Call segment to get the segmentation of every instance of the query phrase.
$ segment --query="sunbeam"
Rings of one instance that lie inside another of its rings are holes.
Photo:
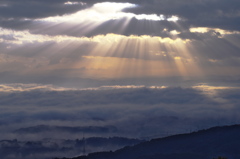
[[[240,11],[240,0],[232,0],[114,0],[109,1],[99,0],[0,0],[0,159],[80,158],[76,157],[83,154],[82,158],[170,158],[212,158],[224,154],[228,158],[239,158],[240,154],[234,147],[239,148],[239,143],[227,142],[223,148],[221,144],[213,144],[211,136],[202,142],[203,132],[207,132],[216,138],[217,143],[221,142],[217,136],[223,136],[234,141],[239,137],[238,133],[225,134],[220,131],[236,127],[240,130],[240,125],[222,128],[218,126],[240,123],[240,29],[239,25]],[[171,137],[163,138],[172,142],[174,148],[186,144],[181,148],[185,151],[177,151],[168,144],[166,150],[173,150],[159,153],[157,143],[163,139],[152,140],[149,139],[191,132],[185,135],[177,135],[178,141],[174,142]],[[199,133],[199,144],[194,144],[192,136]],[[151,140],[137,146],[130,145],[144,141],[142,139]],[[131,146],[119,151],[114,151],[124,146]],[[197,147],[185,148],[190,143]],[[219,127],[196,132],[213,126]],[[217,150],[207,149],[209,144]],[[91,152],[99,152],[92,155],[87,154]],[[141,156],[144,152],[148,155]],[[140,151],[132,151],[136,148]],[[144,149],[143,153],[139,152]]]

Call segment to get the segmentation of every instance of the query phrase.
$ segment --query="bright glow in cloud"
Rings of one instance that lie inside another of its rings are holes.
[[[196,32],[201,33],[205,33],[209,31],[209,28],[205,27],[198,27],[196,28],[190,28],[190,32]]]
[[[8,7],[8,5],[6,4],[0,4],[0,7]]]
[[[175,35],[182,33],[175,30],[173,30],[169,32],[172,34]]]
[[[5,40],[0,38],[0,40],[7,43],[18,44],[20,45],[26,43],[32,43],[37,42],[41,43],[50,41],[57,42],[69,41],[74,42],[85,42],[83,41],[90,42],[95,42],[102,43],[104,40],[104,43],[109,42],[118,42],[122,40],[123,39],[127,40],[136,39],[154,40],[158,41],[162,43],[170,43],[181,42],[185,43],[190,41],[188,40],[183,40],[179,38],[176,39],[164,38],[156,36],[145,35],[139,36],[134,35],[128,36],[121,35],[117,34],[97,35],[93,37],[82,37],[62,36],[53,36],[37,34],[32,34],[28,31],[27,30],[23,31],[15,31],[13,30],[0,28],[0,36],[6,36],[13,37],[13,39],[11,40]],[[169,32],[171,33],[175,33],[177,34],[179,32],[173,31]]]
[[[86,3],[80,2],[74,2],[68,1],[63,4],[68,5],[78,5],[76,4],[86,5]]]
[[[92,40],[92,38],[88,38],[82,37],[81,38],[68,36],[53,36],[37,34],[32,34],[28,31],[27,30],[23,31],[16,31],[8,29],[4,29],[0,27],[0,37],[1,35],[6,36],[13,37],[13,39],[12,40],[8,40],[0,39],[1,40],[7,43],[17,44],[22,45],[20,44],[31,43],[39,42],[40,43],[50,41],[58,42],[67,41],[87,41]]]
[[[105,2],[103,3],[98,3],[93,5],[93,7],[86,9],[70,15],[61,16],[44,18],[45,19],[40,19],[40,21],[44,21],[61,22],[74,22],[76,23],[86,21],[100,22],[113,19],[119,19],[125,17],[129,17],[125,15],[127,14],[120,11],[124,9],[125,8],[137,7],[136,6],[135,4],[127,3],[119,3]]]
[[[136,15],[132,14],[132,17],[134,17],[139,20],[149,20],[158,21],[165,20],[165,19],[164,15],[161,15],[159,16],[155,14],[149,14],[151,15],[144,14]]]
[[[98,90],[104,90],[119,89],[135,89],[140,88],[155,89],[164,89],[169,87],[165,86],[150,86],[148,87],[144,85],[115,85],[111,86],[103,86],[96,88],[93,89]]]
[[[16,92],[35,91],[60,91],[87,90],[102,90],[121,89],[134,89],[138,88],[157,89],[161,89],[168,88],[168,86],[155,86],[135,85],[107,85],[98,87],[88,88],[78,89],[74,88],[58,87],[57,87],[53,85],[46,85],[33,83],[29,84],[17,83],[13,83],[11,84],[0,84],[0,92]],[[193,86],[191,86],[191,88],[199,90],[209,96],[217,96],[217,91],[220,90],[239,90],[240,88],[240,87],[219,86],[212,86],[205,83],[203,83]]]
[[[174,21],[175,22],[179,20],[179,17],[175,16],[171,16],[173,17],[167,18],[167,21]]]
[[[132,8],[137,6],[135,4],[127,3],[120,3],[108,2],[104,2],[102,3],[98,3],[94,4],[94,6],[92,8],[99,12],[118,12],[126,8]]]
[[[208,97],[215,101],[220,102],[218,103],[223,103],[227,102],[227,100],[220,97],[219,96],[219,90],[236,90],[240,89],[240,87],[234,87],[218,86],[211,86],[207,84],[199,84],[201,85],[193,86],[192,88],[200,90]]]
[[[191,87],[193,88],[198,89],[205,91],[212,90],[227,90],[236,89],[240,89],[240,87],[236,87],[222,86],[211,86],[207,84],[203,83],[204,84],[200,84],[196,86]]]
[[[58,87],[56,87],[52,85],[48,85],[34,84],[26,84],[18,83],[14,83],[12,84],[0,84],[0,92],[17,92],[34,91],[62,91],[75,90],[77,89]]]
[[[87,21],[100,22],[117,19],[126,18],[128,19],[135,18],[139,20],[145,20],[160,21],[164,20],[171,21],[177,21],[180,19],[176,16],[173,16],[169,18],[167,18],[163,15],[151,14],[150,15],[146,14],[139,14],[141,15],[130,13],[122,12],[123,9],[137,7],[137,5],[129,3],[118,3],[108,2],[104,2],[102,3],[98,3],[93,5],[93,7],[86,9],[70,15],[61,16],[44,18],[45,19],[38,19],[41,21],[62,22],[72,22],[77,23]],[[72,4],[72,2],[66,2],[66,4]]]
[[[176,60],[181,60],[181,57],[177,56],[173,58]]]
[[[232,34],[240,34],[240,32],[236,31],[230,31],[217,28],[202,27],[198,27],[194,28],[190,28],[190,32],[195,33],[206,33],[212,31],[216,32],[217,34],[217,32],[221,34],[221,35]]]
[[[16,92],[20,92],[39,91],[73,91],[92,90],[104,90],[123,89],[135,89],[139,88],[156,89],[160,89],[169,88],[166,86],[148,86],[150,87],[143,85],[109,85],[97,87],[84,88],[80,89],[73,88],[59,87],[52,85],[46,85],[33,83],[29,84],[17,83],[14,83],[10,84],[0,84],[0,92],[10,92],[8,93]]]

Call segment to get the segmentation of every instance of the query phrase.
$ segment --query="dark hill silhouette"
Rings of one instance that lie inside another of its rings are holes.
[[[40,140],[34,141],[20,141],[16,139],[12,140],[0,140],[0,159],[50,159],[57,156],[60,157],[64,155],[73,156],[83,154],[83,148],[85,148],[85,152],[88,153],[92,152],[105,151],[116,150],[123,147],[127,145],[134,145],[138,143],[143,142],[143,140],[125,138],[123,137],[111,137],[107,138],[99,137],[89,137],[91,138],[76,139],[72,140],[68,139],[50,139],[48,138]]]
[[[101,152],[89,154],[88,156],[83,156],[72,158],[73,159],[210,159],[215,158],[219,156],[223,156],[229,159],[240,159],[240,125],[234,125],[231,126],[216,127],[187,134],[181,134],[167,137],[163,138],[154,139],[150,141],[144,142],[136,145],[123,148],[114,152]]]

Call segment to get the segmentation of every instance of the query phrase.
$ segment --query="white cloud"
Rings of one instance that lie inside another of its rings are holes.
[[[86,3],[82,2],[74,2],[68,1],[63,4],[68,5],[76,5],[77,4],[86,5]]]
[[[0,84],[0,92],[10,92],[8,93],[15,92],[19,92],[36,91],[62,91],[77,90],[72,88],[56,87],[52,85],[33,84],[27,84],[17,83],[13,83],[11,84]]]
[[[50,42],[59,43],[63,42],[68,43],[77,43],[81,42],[94,43],[103,43],[103,41],[108,43],[115,43],[119,42],[123,40],[132,40],[136,39],[143,40],[153,40],[157,42],[166,43],[181,43],[181,42],[185,43],[191,41],[189,40],[183,40],[179,38],[174,39],[168,38],[170,37],[163,38],[159,36],[141,35],[143,36],[132,35],[128,36],[117,34],[110,33],[105,35],[98,35],[91,37],[78,37],[62,35],[53,36],[47,35],[37,34],[33,34],[27,30],[21,31],[17,31],[9,29],[5,29],[0,27],[0,36],[9,37],[9,38],[0,39],[3,42],[9,44],[14,44],[19,45],[41,43]],[[175,31],[171,31],[168,33],[174,34],[178,34],[180,33],[174,30]]]
[[[90,22],[100,23],[106,21],[110,20],[126,18],[129,19],[135,18],[139,20],[143,20],[160,21],[164,20],[171,21],[177,21],[180,19],[176,16],[172,16],[168,18],[167,19],[164,15],[150,14],[138,14],[122,12],[123,9],[128,8],[133,8],[137,7],[137,5],[129,3],[120,3],[108,2],[105,2],[101,3],[97,3],[93,5],[93,7],[83,10],[80,11],[76,13],[69,15],[58,16],[39,19],[39,21],[60,22],[69,22],[73,23]]]
[[[220,33],[221,35],[236,34],[240,34],[240,32],[238,31],[230,31],[217,28],[203,27],[192,27],[194,28],[190,28],[190,32],[195,33],[205,33],[210,32],[212,31],[216,33]]]
[[[87,38],[83,37],[82,38],[67,36],[53,36],[38,34],[32,34],[27,30],[21,31],[17,31],[9,29],[0,28],[0,36],[2,35],[12,37],[14,38],[11,40],[7,40],[1,39],[6,43],[11,43],[21,45],[21,44],[30,43],[42,43],[50,41],[58,42],[69,41],[89,41],[93,40],[91,38]]]

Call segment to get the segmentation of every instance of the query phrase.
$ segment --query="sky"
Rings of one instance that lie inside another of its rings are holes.
[[[119,131],[115,135],[134,137],[154,136],[163,133],[184,132],[219,125],[239,123],[240,82],[240,0],[117,0],[113,1],[91,0],[0,0],[0,129],[6,133],[2,138],[15,138],[14,134],[8,132],[19,128],[44,124],[67,126],[98,125],[104,126],[115,125]]]
[[[51,84],[59,86],[78,88],[96,87],[106,85],[184,85],[193,85],[201,82],[224,85],[238,85],[240,77],[239,33],[240,13],[238,0],[195,0],[191,1],[185,0],[133,0],[101,1],[87,0],[83,1],[47,0],[1,0],[0,5],[0,62],[1,83],[24,83]]]

